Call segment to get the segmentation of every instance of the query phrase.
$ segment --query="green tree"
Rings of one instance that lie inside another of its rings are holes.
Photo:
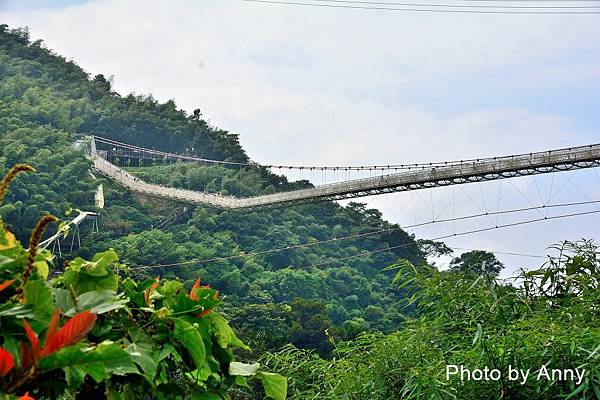
[[[313,300],[307,300],[300,298],[296,298],[291,305],[293,317],[293,320],[291,329],[292,343],[299,348],[305,348],[314,349],[322,355],[328,355],[331,349],[328,334],[333,334],[333,325],[327,314],[324,304],[319,301]]]
[[[478,275],[484,275],[497,276],[505,266],[496,258],[495,254],[486,251],[478,250],[474,250],[466,252],[455,258],[450,263],[450,270],[455,271],[459,271],[467,273],[472,273]]]

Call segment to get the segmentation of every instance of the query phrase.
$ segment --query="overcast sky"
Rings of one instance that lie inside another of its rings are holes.
[[[0,0],[0,21],[13,27],[29,25],[33,39],[42,38],[49,48],[81,65],[88,73],[114,76],[114,88],[120,93],[151,94],[160,101],[175,99],[179,107],[190,111],[198,107],[213,125],[237,133],[252,159],[265,163],[328,164],[381,164],[436,161],[510,154],[600,142],[600,16],[423,14],[403,12],[333,9],[250,3],[237,0],[171,1],[130,0],[52,1]],[[573,172],[367,198],[362,200],[382,211],[387,219],[406,225],[429,220],[532,205],[600,199],[600,170]],[[450,246],[544,255],[548,246],[562,239],[598,238],[600,214],[457,237],[446,241]],[[408,229],[419,237],[429,238],[488,226],[577,211],[599,209],[595,206],[535,212]],[[500,254],[510,273],[515,268],[536,266],[543,260]]]

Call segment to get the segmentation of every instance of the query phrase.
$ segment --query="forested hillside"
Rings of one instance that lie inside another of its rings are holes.
[[[48,50],[42,41],[31,41],[27,30],[0,25],[0,175],[17,163],[30,163],[39,173],[16,178],[0,212],[8,226],[17,227],[15,235],[24,241],[38,217],[50,213],[66,220],[70,209],[100,212],[99,234],[83,228],[80,255],[86,257],[113,247],[129,266],[186,263],[182,265],[135,270],[142,277],[179,278],[189,286],[200,273],[203,281],[220,290],[226,301],[223,309],[235,329],[255,348],[272,349],[290,342],[300,347],[316,349],[325,356],[330,352],[330,345],[325,333],[342,338],[351,338],[364,331],[389,332],[396,329],[412,308],[405,308],[407,290],[389,285],[392,274],[381,270],[401,258],[418,265],[423,263],[425,255],[413,237],[401,230],[252,257],[242,257],[214,262],[189,262],[289,246],[395,227],[382,219],[380,213],[356,203],[343,207],[331,202],[274,209],[234,212],[195,207],[178,203],[140,197],[128,192],[93,172],[83,154],[72,147],[79,135],[92,134],[150,148],[181,153],[195,151],[208,158],[244,162],[250,159],[239,143],[238,135],[209,125],[198,112],[188,114],[171,101],[160,103],[150,96],[117,94],[103,75],[90,76],[74,63]],[[296,186],[307,186],[308,182],[291,182],[264,169],[235,170],[197,165],[176,164],[169,166],[130,167],[133,172],[151,181],[182,187],[245,195],[272,192]],[[102,210],[94,209],[94,194],[100,183],[105,188],[106,207]],[[336,262],[364,251],[383,249],[398,245],[402,247]],[[160,224],[171,215],[180,215],[168,224]]]

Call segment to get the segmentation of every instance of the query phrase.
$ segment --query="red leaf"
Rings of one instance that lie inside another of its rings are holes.
[[[32,329],[28,322],[24,319],[22,321],[26,334],[26,335],[32,346],[32,355],[34,359],[38,359],[41,354],[41,349],[39,343],[38,337]]]
[[[151,287],[147,287],[145,291],[144,297],[146,305],[149,306],[150,306],[150,291]]]
[[[8,281],[1,283],[0,285],[0,292],[1,292],[5,289],[11,285],[15,282],[15,279],[13,279]]]
[[[28,369],[34,362],[34,358],[32,350],[26,346],[25,342],[21,342],[21,368],[24,369]]]
[[[198,315],[197,314],[196,318],[200,318],[203,317],[208,314],[214,309],[211,308],[209,308],[205,310]]]
[[[213,300],[217,301],[219,296],[219,290],[216,290],[213,296]]]
[[[49,323],[44,344],[44,348],[47,348],[51,340],[55,335],[57,330],[59,319],[60,310],[56,309]]]
[[[17,399],[18,400],[36,400],[32,397],[28,395],[30,394],[27,392],[22,396]]]
[[[201,278],[198,278],[195,282],[189,294],[189,298],[194,301],[198,301],[199,300],[199,296],[197,295],[196,291],[200,286]]]
[[[0,377],[4,377],[14,366],[14,360],[11,354],[11,353],[0,347]]]
[[[146,287],[144,298],[145,296],[145,301],[148,307],[150,307],[151,306],[150,301],[150,294],[152,290],[156,290],[160,284],[160,276],[159,276],[155,278],[156,280],[156,282],[152,284],[147,288]]]
[[[94,326],[97,316],[89,311],[84,311],[77,314],[66,322],[64,326],[57,331],[49,340],[43,351],[44,356],[51,354],[67,346],[74,344],[84,338]]]

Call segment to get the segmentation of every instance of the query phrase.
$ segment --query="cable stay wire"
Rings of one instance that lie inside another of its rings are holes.
[[[436,3],[429,3],[423,2],[419,3],[409,2],[387,2],[340,0],[307,0],[317,3],[330,3],[353,4],[381,5],[388,6],[400,6],[421,7],[419,6],[434,7],[461,8],[477,9],[480,8],[486,9],[490,8],[494,9],[498,8],[505,9],[595,9],[600,8],[600,5],[553,5],[549,6],[543,5],[505,5],[501,4],[497,5],[485,4],[458,4]],[[456,0],[460,2],[461,0]]]
[[[489,252],[495,254],[506,255],[523,257],[536,258],[542,258],[546,260],[547,256],[538,255],[516,252],[499,251],[495,250],[476,249],[472,248],[456,247],[448,247],[453,250],[468,251],[480,251],[480,250]]]
[[[398,226],[357,234],[300,244],[246,253],[243,252],[235,255],[210,258],[206,259],[197,259],[174,263],[150,265],[137,265],[131,266],[130,270],[140,270],[183,266],[192,264],[209,263],[252,257],[281,252],[301,248],[305,248],[317,245],[359,238],[406,229],[431,225],[439,223],[472,219],[490,215],[501,214],[507,214],[528,211],[543,208],[555,208],[576,206],[600,203],[600,200],[589,201],[546,205],[506,210],[493,211],[457,217],[417,223],[412,225]],[[430,240],[437,240],[495,229],[542,221],[581,215],[600,213],[599,210],[553,216],[547,216],[530,220],[500,225],[496,224],[489,227],[460,233],[453,233],[435,238]],[[403,245],[388,247],[380,251],[390,250],[412,244],[412,243]],[[361,255],[354,255],[357,257]]]
[[[525,3],[529,2],[542,3],[593,3],[600,2],[600,0],[456,0],[463,2],[484,2],[488,3],[499,2],[514,2],[512,3],[518,2]]]
[[[588,14],[599,14],[600,12],[592,9],[588,9],[584,11],[576,10],[543,10],[539,9],[529,10],[500,9],[494,10],[485,10],[473,8],[467,9],[460,9],[440,8],[439,6],[424,4],[417,6],[420,8],[407,7],[379,7],[367,5],[361,5],[313,3],[294,1],[268,0],[241,0],[245,2],[282,5],[290,5],[308,7],[315,7],[345,9],[367,10],[390,11],[412,12],[435,13],[457,13],[480,14],[531,14],[564,15],[577,14],[581,15]],[[501,5],[496,8],[502,8]]]
[[[460,236],[494,230],[540,222],[550,220],[580,216],[600,213],[600,210],[590,211],[559,215],[541,218],[527,220],[506,224],[491,226],[484,228],[461,232],[453,234],[436,237],[429,240],[440,240]],[[383,252],[400,248],[412,245],[411,243],[369,251],[365,251],[358,254],[346,257],[305,266],[297,268],[295,269],[304,269],[315,268],[332,263],[344,261],[350,259]]]

